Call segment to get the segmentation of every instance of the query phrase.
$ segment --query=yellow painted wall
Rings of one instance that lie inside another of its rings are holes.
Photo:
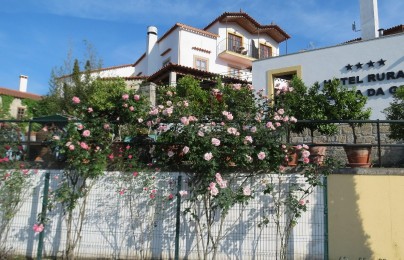
[[[347,259],[351,260],[364,259],[382,259],[397,260],[404,259],[404,176],[382,175],[345,175],[338,174],[329,176],[328,181],[328,207],[329,255],[330,259]]]

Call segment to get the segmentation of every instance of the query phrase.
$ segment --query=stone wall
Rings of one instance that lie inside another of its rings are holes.
[[[404,142],[393,140],[388,137],[390,130],[389,124],[385,123],[379,123],[380,133],[381,155],[381,163],[383,167],[402,167],[404,164]],[[331,146],[327,147],[327,155],[336,158],[345,164],[347,161],[343,146],[345,144],[353,144],[353,137],[351,128],[348,124],[338,124],[338,130],[336,135],[330,136],[321,135],[317,130],[314,134],[314,138],[313,143],[317,144],[342,145],[340,146]],[[375,166],[379,165],[377,129],[377,123],[368,123],[356,128],[357,138],[357,144],[370,144],[374,145],[372,149],[372,161]],[[311,144],[312,142],[310,135],[310,131],[307,129],[301,134],[291,133],[290,142],[294,144]]]

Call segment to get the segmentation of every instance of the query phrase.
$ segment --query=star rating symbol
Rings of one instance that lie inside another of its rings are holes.
[[[381,59],[376,63],[380,64],[378,65],[381,66],[385,65],[386,60]]]
[[[359,62],[355,65],[357,69],[361,69],[363,64]]]
[[[353,65],[348,64],[348,65],[345,66],[347,70],[352,70]]]
[[[369,68],[370,67],[374,67],[374,63],[376,63],[370,60],[367,64]]]

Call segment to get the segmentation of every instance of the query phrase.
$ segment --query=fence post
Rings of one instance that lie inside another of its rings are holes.
[[[182,187],[182,177],[181,173],[178,177],[177,186],[177,195],[176,193],[177,198],[176,217],[176,224],[175,243],[175,258],[173,259],[178,260],[179,258],[179,242],[180,224],[181,206],[181,198],[180,191]]]
[[[42,209],[40,217],[40,223],[44,225],[45,227],[44,223],[46,218],[46,214],[48,202],[49,183],[50,179],[50,171],[46,171],[45,177],[45,181],[43,194],[42,205]],[[43,231],[39,233],[39,239],[37,251],[37,260],[41,260],[42,258],[43,245],[44,235],[45,230],[43,230]]]
[[[378,153],[378,158],[379,168],[382,167],[381,149],[380,130],[380,123],[378,118],[377,120],[377,131]]]
[[[324,259],[328,259],[329,255],[328,254],[328,248],[329,250],[328,243],[328,178],[327,176],[323,176],[323,190],[324,210]]]

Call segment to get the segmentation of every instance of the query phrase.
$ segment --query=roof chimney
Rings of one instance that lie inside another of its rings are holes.
[[[146,75],[148,75],[155,71],[158,57],[156,57],[157,53],[157,51],[155,47],[157,42],[158,37],[157,32],[157,28],[153,26],[149,26],[147,30],[147,48],[146,52],[147,62]]]
[[[27,92],[27,88],[28,76],[22,75],[20,75],[19,87],[19,91],[22,92]]]
[[[147,38],[147,54],[148,56],[151,52],[153,48],[157,41],[157,28],[153,26],[149,26],[147,32],[148,37]]]
[[[377,38],[379,35],[379,31],[378,33],[379,28],[378,9],[377,0],[360,0],[360,14],[361,24],[362,40],[367,40]]]

